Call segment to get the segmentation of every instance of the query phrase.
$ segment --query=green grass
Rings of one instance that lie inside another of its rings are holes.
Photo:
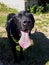
[[[0,26],[3,27],[5,26],[6,20],[6,16],[0,16]]]
[[[17,13],[17,10],[15,9],[9,8],[5,5],[0,3],[0,26],[3,26],[4,28],[6,20],[8,14],[11,13]]]
[[[1,3],[0,4],[0,12],[11,13],[11,12],[15,12],[16,14],[17,10],[15,9],[9,8],[5,5]]]
[[[49,39],[44,35],[43,32],[47,32],[47,27],[49,27],[49,13],[42,14],[42,15],[40,14],[40,15],[34,14],[35,17],[35,27],[34,28],[37,28],[37,31],[31,35],[31,38],[33,40],[34,45],[30,46],[29,48],[24,50],[24,56],[25,56],[25,60],[24,61],[22,60],[20,64],[18,64],[16,63],[15,65],[49,65]],[[0,58],[5,65],[9,65],[7,64],[8,62],[12,62],[13,63],[13,55],[12,54],[11,48],[9,43],[7,37],[6,38],[5,37],[2,37],[4,33],[7,33],[3,31],[3,32],[0,30]],[[6,18],[9,13],[16,13],[18,11],[14,9],[9,8],[5,5],[4,4],[0,4],[0,27],[3,27],[4,28],[5,27],[5,23],[6,23]],[[19,52],[21,52],[19,51],[20,49],[19,45],[16,46],[16,52],[17,52],[17,55],[19,57]],[[38,29],[41,30],[42,32],[38,31]],[[44,28],[45,25],[46,29]],[[37,21],[38,21],[38,22]],[[14,65],[14,64],[13,65]]]

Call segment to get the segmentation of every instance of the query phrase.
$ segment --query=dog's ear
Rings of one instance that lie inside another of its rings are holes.
[[[35,24],[35,20],[33,14],[30,13],[29,16],[29,17]]]
[[[17,24],[18,22],[18,16],[16,14],[13,18],[14,23]]]
[[[35,20],[34,17],[32,13],[29,12],[31,11],[25,11],[25,16],[28,16],[34,24]]]
[[[33,14],[30,14],[29,16],[33,24],[33,28],[34,26],[35,20]]]
[[[7,20],[7,21],[11,19],[12,18],[14,18],[12,17],[16,15],[14,13],[10,13],[9,15],[8,13]]]
[[[30,19],[32,22],[34,28],[34,26],[35,20],[33,14],[29,12],[27,15]]]

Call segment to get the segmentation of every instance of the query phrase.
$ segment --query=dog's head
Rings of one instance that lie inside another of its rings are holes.
[[[23,36],[24,38],[24,34],[29,37],[29,34],[31,31],[34,26],[34,22],[35,22],[33,15],[28,11],[23,11],[19,13],[18,13],[16,17],[17,21],[15,21],[16,24],[21,33],[22,34],[20,40]],[[26,34],[27,32],[28,34]],[[27,38],[27,37],[26,36],[26,38]]]
[[[17,20],[16,25],[17,25],[19,30],[26,32],[28,32],[26,31],[30,32],[34,26],[34,22],[35,22],[33,15],[28,11],[23,11],[19,13],[18,14],[16,18]]]

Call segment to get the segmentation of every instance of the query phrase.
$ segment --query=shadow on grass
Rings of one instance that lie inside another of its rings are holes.
[[[45,65],[46,62],[49,61],[49,39],[47,38],[46,37],[43,33],[39,32],[35,32],[34,34],[31,34],[31,39],[33,40],[34,44],[34,45],[29,47],[28,49],[24,50],[24,52],[25,60],[23,61],[21,61],[20,65]],[[10,50],[10,47],[7,41],[7,38],[0,38],[0,59],[4,61],[5,60],[10,62],[12,60],[13,62],[12,58],[13,60],[13,57]],[[4,52],[5,56],[3,54]],[[8,51],[7,52],[7,50],[8,50]],[[4,57],[3,58],[3,56],[4,56]],[[6,58],[5,59],[5,57],[6,57]],[[49,65],[49,64],[48,63],[48,65]]]

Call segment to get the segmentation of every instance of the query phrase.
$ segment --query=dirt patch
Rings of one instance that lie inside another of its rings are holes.
[[[7,16],[7,13],[3,12],[0,12],[0,16]]]
[[[5,27],[0,27],[0,37],[7,37],[7,35]]]
[[[6,32],[5,27],[0,27],[0,32]]]

